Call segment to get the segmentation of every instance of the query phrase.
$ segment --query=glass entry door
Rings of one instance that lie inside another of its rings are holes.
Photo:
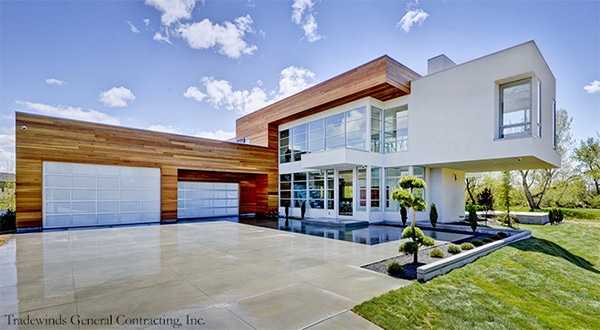
[[[351,170],[349,171],[339,171],[338,174],[339,201],[338,210],[340,216],[353,216],[353,171]]]

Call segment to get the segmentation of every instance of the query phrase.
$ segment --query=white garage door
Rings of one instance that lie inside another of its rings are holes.
[[[178,218],[198,218],[228,216],[235,216],[239,215],[239,184],[235,183],[220,183],[198,182],[178,182]]]
[[[113,166],[49,162],[43,162],[43,228],[57,228],[112,225],[140,223],[160,223],[160,169],[119,166]]]

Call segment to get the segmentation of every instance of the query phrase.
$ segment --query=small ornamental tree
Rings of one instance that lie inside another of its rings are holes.
[[[416,211],[425,211],[427,205],[422,196],[422,192],[426,185],[422,179],[412,176],[403,176],[398,182],[400,189],[395,189],[392,193],[392,199],[398,201],[401,207],[405,207],[407,209],[412,208],[413,212],[413,218],[410,226],[415,226],[416,222]]]
[[[435,203],[432,203],[431,206],[429,214],[430,222],[433,228],[435,228],[437,223],[438,217],[437,209]]]
[[[487,224],[487,219],[490,215],[490,214],[494,209],[494,200],[492,192],[490,188],[486,187],[477,195],[477,204],[483,207],[484,212],[485,210],[486,226]]]
[[[405,176],[399,180],[398,184],[401,189],[395,189],[392,193],[392,199],[398,201],[401,207],[412,208],[413,218],[410,226],[405,228],[402,233],[402,238],[410,238],[410,241],[402,243],[399,247],[399,252],[403,252],[406,254],[413,254],[414,258],[414,263],[418,263],[418,251],[421,246],[430,246],[434,245],[434,241],[432,238],[425,236],[421,230],[415,226],[416,222],[416,212],[421,211],[425,211],[427,205],[422,196],[422,191],[426,187],[425,183],[422,179],[412,176]]]

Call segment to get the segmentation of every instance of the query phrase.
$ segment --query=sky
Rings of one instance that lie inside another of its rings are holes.
[[[571,131],[577,143],[600,132],[600,0],[492,1],[290,0],[203,0],[107,0],[99,1],[77,0],[0,0],[0,171],[14,171],[15,111],[224,140],[235,137],[235,119],[386,54],[422,75],[426,74],[427,59],[444,54],[458,64],[531,40],[535,41],[557,80],[556,108],[564,108],[573,119]]]

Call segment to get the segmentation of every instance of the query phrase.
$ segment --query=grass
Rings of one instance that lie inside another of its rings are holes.
[[[533,235],[530,239],[512,244],[479,259],[475,262],[425,283],[418,283],[393,291],[356,306],[353,311],[386,329],[553,329],[600,329],[600,279],[600,216],[592,220],[567,220],[560,226],[521,225],[520,229],[531,230]]]

